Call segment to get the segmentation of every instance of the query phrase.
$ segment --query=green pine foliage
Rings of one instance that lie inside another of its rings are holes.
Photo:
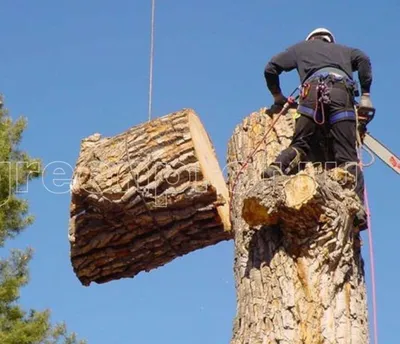
[[[29,283],[29,275],[28,264],[32,257],[32,250],[28,249],[24,251],[13,250],[7,259],[0,259],[0,344],[85,344],[86,342],[78,339],[74,333],[68,334],[65,324],[51,325],[50,311],[23,310],[18,303],[21,288]],[[26,119],[22,117],[14,121],[3,107],[0,99],[0,248],[4,246],[6,240],[14,237],[33,222],[33,218],[28,212],[28,204],[26,200],[17,197],[19,191],[31,180],[40,176],[42,172],[40,161],[31,157],[25,152],[18,149],[27,123]]]

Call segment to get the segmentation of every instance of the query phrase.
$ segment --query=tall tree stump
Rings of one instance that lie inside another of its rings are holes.
[[[76,275],[85,286],[93,282],[102,283],[125,277],[132,277],[142,271],[149,271],[165,264],[178,257],[198,249],[232,238],[229,217],[229,197],[228,190],[211,142],[197,115],[190,108],[179,111],[137,126],[115,137],[103,138],[97,133],[82,141],[80,153],[73,176],[69,238],[71,245],[71,260]]]
[[[360,252],[359,234],[353,229],[353,216],[360,206],[353,191],[354,179],[343,170],[320,171],[310,166],[293,176],[280,176],[261,181],[261,173],[265,166],[274,160],[278,153],[289,145],[294,125],[291,115],[281,117],[244,170],[242,166],[264,135],[274,116],[262,109],[248,116],[235,130],[228,147],[229,179],[232,206],[231,213],[232,228],[235,236],[235,273],[237,296],[237,310],[231,344],[342,344],[369,344],[366,292],[362,258]]]

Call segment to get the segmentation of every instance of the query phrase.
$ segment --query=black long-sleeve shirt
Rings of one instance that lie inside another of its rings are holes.
[[[280,92],[280,87],[279,76],[283,71],[287,72],[292,70],[297,69],[301,82],[303,82],[311,75],[318,70],[325,67],[331,67],[341,69],[353,80],[353,72],[358,71],[359,80],[362,93],[369,93],[372,81],[372,73],[370,59],[365,53],[358,49],[332,43],[329,43],[319,39],[314,40],[303,41],[292,46],[280,53],[274,56],[268,63],[265,68],[264,74],[268,88],[272,94],[276,94]]]

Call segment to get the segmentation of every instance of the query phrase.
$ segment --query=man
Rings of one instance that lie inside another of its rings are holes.
[[[360,98],[359,108],[374,109],[370,97],[370,89],[372,81],[372,75],[370,59],[365,53],[358,49],[336,44],[334,35],[328,30],[324,28],[318,28],[310,33],[305,40],[290,47],[284,51],[274,56],[268,63],[264,72],[267,86],[273,97],[275,106],[283,106],[287,101],[280,88],[279,76],[283,71],[287,72],[296,69],[302,82],[301,92],[297,112],[301,115],[296,120],[294,136],[291,143],[263,173],[262,178],[270,178],[276,173],[289,174],[299,162],[304,160],[309,156],[317,130],[326,124],[332,139],[330,146],[334,162],[338,165],[345,168],[356,177],[357,183],[355,191],[363,205],[364,203],[364,180],[362,172],[359,166],[356,145],[356,116],[354,108],[354,100],[357,90],[352,75],[357,70],[362,94]],[[361,230],[366,229],[366,215],[363,211],[356,215],[355,224]]]

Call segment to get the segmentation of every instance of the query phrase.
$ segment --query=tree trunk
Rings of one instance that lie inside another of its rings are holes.
[[[211,142],[197,115],[189,108],[131,128],[128,132],[109,138],[101,138],[99,134],[93,135],[83,141],[73,177],[70,226],[71,260],[75,272],[82,283],[87,286],[93,281],[101,283],[125,277],[132,277],[142,271],[149,271],[192,251],[232,238],[229,217],[229,194]]]
[[[264,135],[274,116],[265,114],[265,108],[247,117],[236,129],[229,143],[228,156],[232,208],[231,213],[232,228],[235,235],[235,273],[237,297],[237,311],[231,344],[301,344],[339,343],[364,344],[369,342],[368,331],[366,291],[359,237],[352,226],[354,214],[361,205],[356,201],[355,194],[351,189],[355,179],[338,169],[327,172],[317,170],[310,166],[296,175],[276,177],[268,180],[261,180],[261,170],[276,157],[280,151],[288,146],[293,130],[293,120],[291,115],[281,117],[246,168],[241,168]]]

